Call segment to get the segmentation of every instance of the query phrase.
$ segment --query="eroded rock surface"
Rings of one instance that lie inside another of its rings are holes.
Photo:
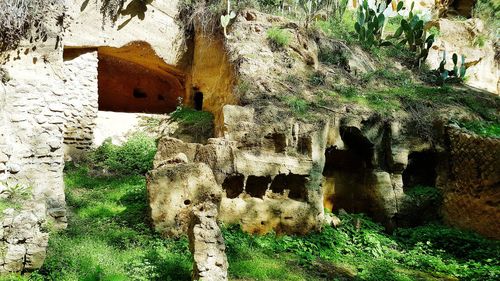
[[[221,231],[217,223],[218,206],[212,202],[208,201],[191,206],[191,221],[188,233],[190,241],[190,248],[193,254],[194,261],[193,270],[193,280],[221,281],[228,280],[228,263],[225,251],[226,247],[222,235]]]
[[[212,171],[209,166],[203,163],[186,163],[180,162],[173,158],[173,161],[154,170],[149,173],[147,179],[148,193],[151,210],[152,219],[156,230],[166,236],[179,236],[182,234],[186,234],[191,220],[190,213],[193,206],[207,201],[220,202],[221,190],[214,178]]]

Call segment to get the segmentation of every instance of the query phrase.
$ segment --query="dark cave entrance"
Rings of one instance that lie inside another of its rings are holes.
[[[412,187],[419,186],[425,186],[434,187],[436,184],[437,172],[436,174],[437,160],[437,156],[435,152],[431,151],[425,151],[421,152],[413,152],[409,154],[408,159],[408,164],[402,175],[403,179],[403,186],[406,191]]]
[[[303,175],[299,175],[291,174],[287,175],[283,174],[278,174],[274,179],[270,187],[272,192],[277,193],[284,194],[287,189],[288,191],[288,198],[303,202],[307,201],[307,195],[308,195],[306,186],[308,181],[307,176]]]
[[[374,146],[358,129],[349,127],[345,128],[341,128],[341,135],[346,148],[340,149],[334,146],[327,148],[325,152],[326,161],[323,173],[324,179],[323,181],[324,203],[325,208],[331,211],[336,211],[343,209],[349,212],[356,213],[362,212],[366,213],[370,211],[372,203],[367,195],[366,188],[368,188],[371,180],[371,174],[373,167],[372,162],[374,154]]]
[[[262,198],[263,198],[271,182],[271,177],[267,176],[249,176],[246,183],[245,189],[246,193],[253,197]]]
[[[424,224],[426,222],[438,220],[440,217],[439,211],[441,203],[440,190],[436,187],[437,173],[437,169],[439,154],[434,151],[422,151],[420,152],[413,152],[409,154],[407,168],[402,172],[403,188],[404,192],[407,196],[399,211],[393,219],[394,224],[401,227],[413,227]]]
[[[204,93],[196,91],[194,95],[194,108],[199,111],[201,111],[203,108],[203,94]]]
[[[226,197],[232,199],[237,198],[244,190],[244,183],[245,177],[242,175],[236,174],[238,175],[232,175],[227,177],[224,181],[222,185],[222,187],[226,192]]]

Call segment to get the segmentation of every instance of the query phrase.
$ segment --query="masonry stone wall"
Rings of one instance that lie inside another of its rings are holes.
[[[48,237],[47,232],[42,229],[42,225],[46,223],[47,215],[54,220],[56,225],[62,227],[66,224],[65,202],[63,186],[62,170],[64,165],[62,143],[64,127],[64,115],[65,105],[60,102],[64,94],[63,82],[56,64],[51,67],[42,63],[32,64],[33,59],[29,58],[20,63],[14,62],[7,65],[7,69],[13,79],[0,87],[0,179],[2,183],[2,189],[0,194],[4,194],[6,190],[17,185],[25,186],[32,195],[17,208],[7,208],[1,216],[0,224],[3,230],[0,234],[0,246],[4,255],[0,257],[0,272],[11,271],[29,270],[41,266]]]
[[[41,42],[22,41],[18,49],[11,52],[0,53],[0,65],[9,75],[10,79],[3,80],[0,84],[0,199],[5,207],[0,211],[0,272],[29,271],[40,267],[44,261],[48,237],[48,224],[60,228],[66,227],[66,215],[63,176],[63,138],[66,104],[61,101],[65,99],[62,64],[62,47],[60,37],[62,30],[59,20],[65,7],[54,5],[46,16],[47,37]]]
[[[444,199],[443,208],[443,215],[446,222],[457,227],[474,230],[482,234],[496,239],[500,238],[500,206],[500,139],[482,137],[468,133],[456,128],[448,128],[449,146],[448,176],[444,182],[443,195]]]
[[[93,143],[93,131],[96,125],[95,121],[97,117],[98,109],[98,54],[96,49],[68,49],[64,51],[65,96],[66,110],[64,113],[65,120],[64,141],[66,153],[70,156],[76,152],[89,149]]]

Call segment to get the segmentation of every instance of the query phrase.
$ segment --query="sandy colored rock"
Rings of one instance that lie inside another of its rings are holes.
[[[500,219],[500,192],[500,139],[486,138],[466,133],[457,128],[449,127],[448,132],[450,154],[448,160],[450,174],[442,175],[446,177],[443,181],[443,205],[442,210],[445,221],[449,224],[459,227],[476,231],[486,236],[499,239]]]
[[[147,187],[152,220],[156,230],[165,236],[179,236],[187,233],[190,221],[190,214],[192,206],[205,201],[219,202],[222,190],[216,182],[212,171],[209,166],[203,163],[178,163],[180,164],[165,165],[155,169],[147,174]]]
[[[218,210],[218,206],[211,202],[205,202],[194,205],[192,208],[190,223],[188,234],[190,242],[190,248],[193,255],[194,262],[193,269],[193,280],[222,281],[228,280],[228,262],[225,252],[226,248],[222,234],[217,222]]]
[[[431,69],[437,69],[443,57],[443,50],[447,53],[447,59],[446,69],[453,69],[452,55],[455,53],[459,56],[459,66],[461,59],[461,55],[465,55],[465,62],[468,67],[466,75],[468,78],[465,84],[489,91],[496,94],[500,94],[499,84],[499,65],[495,57],[496,52],[492,42],[486,37],[484,23],[479,19],[469,19],[465,21],[454,21],[446,19],[438,19],[440,20],[428,23],[429,27],[433,26],[437,28],[440,33],[430,51],[426,62],[430,65]],[[480,36],[484,37],[486,41],[483,46],[479,46],[474,40]]]

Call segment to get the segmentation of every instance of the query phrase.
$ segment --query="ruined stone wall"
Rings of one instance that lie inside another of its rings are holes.
[[[0,93],[2,102],[1,110],[0,151],[0,176],[5,188],[13,187],[19,184],[26,186],[32,194],[22,205],[19,209],[7,208],[1,223],[5,231],[0,234],[0,247],[5,248],[5,256],[0,261],[0,271],[16,271],[33,269],[41,266],[42,258],[34,258],[33,254],[44,256],[48,235],[42,233],[41,227],[45,222],[47,214],[55,219],[56,224],[63,226],[66,221],[62,171],[64,166],[62,145],[64,126],[64,106],[60,101],[64,93],[63,82],[52,69],[41,63],[35,65],[26,61],[21,64],[16,64],[8,68],[10,74],[13,79],[1,87]]]
[[[41,42],[22,41],[17,50],[0,54],[5,60],[1,61],[3,67],[9,74],[10,80],[0,83],[0,198],[6,207],[0,215],[0,272],[27,271],[34,270],[42,265],[48,240],[48,222],[55,227],[65,227],[66,221],[65,199],[63,185],[63,137],[66,107],[64,93],[62,50],[60,38],[62,30],[59,20],[64,8],[55,4],[46,18],[47,37]]]
[[[500,217],[500,139],[487,138],[467,133],[456,128],[448,128],[449,144],[449,160],[448,175],[443,181],[443,194],[444,200],[442,210],[445,221],[450,224],[458,227],[473,230],[487,236],[499,239]]]
[[[69,156],[79,151],[88,149],[92,146],[93,140],[93,131],[95,127],[95,119],[97,118],[98,106],[98,86],[97,82],[98,68],[97,49],[68,49],[64,51],[64,62],[65,96],[66,109],[64,113],[65,119],[64,141],[65,147],[65,153]]]

